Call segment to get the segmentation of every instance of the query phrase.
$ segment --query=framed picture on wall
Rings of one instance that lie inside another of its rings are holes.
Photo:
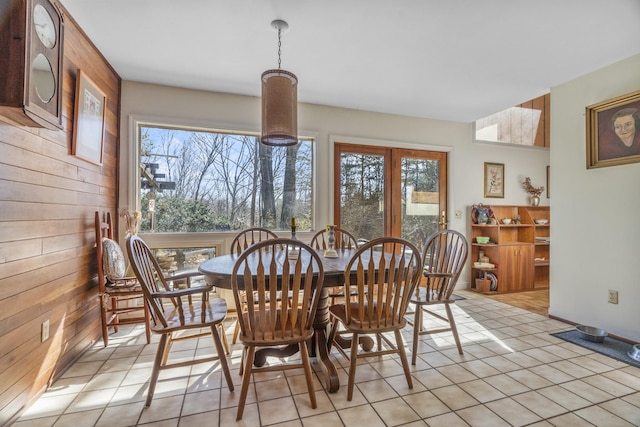
[[[586,121],[587,169],[640,162],[640,90],[629,94],[591,105],[586,107]]]
[[[98,165],[102,164],[103,143],[104,129],[104,122],[106,107],[106,96],[82,70],[78,70],[77,74],[74,117],[73,144],[72,153],[76,156],[90,162]]]
[[[504,198],[504,164],[498,163],[494,163],[484,162],[484,198]]]
[[[548,165],[546,169],[546,184],[547,182],[546,189],[547,189],[546,196],[548,198],[550,198],[550,166]]]

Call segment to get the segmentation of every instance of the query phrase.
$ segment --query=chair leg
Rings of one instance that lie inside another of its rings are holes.
[[[105,295],[101,295],[99,303],[100,303],[100,307],[102,327],[102,331],[104,347],[108,347],[108,335],[107,314],[107,310],[105,305],[107,302]]]
[[[242,351],[241,355],[241,359],[239,367],[239,375],[242,377],[244,369],[244,365],[246,360],[247,354],[247,347],[245,346],[244,345]]]
[[[117,297],[111,297],[110,299],[111,303],[112,321],[112,325],[114,329],[114,332],[118,332],[119,328],[118,327],[119,322],[118,307],[118,301]]]
[[[352,334],[351,350],[349,356],[350,365],[349,372],[347,396],[347,400],[352,401],[355,380],[356,368],[357,364],[358,346],[358,336],[357,332]]]
[[[452,311],[450,307],[450,304],[445,304],[445,306],[450,325],[452,333],[458,349],[459,354],[463,354],[463,352],[456,325],[454,317]]]
[[[315,391],[313,383],[313,377],[310,360],[308,352],[308,347],[306,342],[301,342],[299,346],[300,348],[300,352],[304,369],[305,377],[306,381],[312,409],[316,409],[317,405]]]
[[[412,378],[409,367],[402,337],[400,330],[395,330],[396,345],[398,350],[402,365],[408,385],[409,390],[413,388]]]
[[[329,335],[327,339],[327,348],[328,352],[330,352],[336,335],[339,324],[339,320],[336,318],[334,318],[330,329]]]
[[[412,359],[411,364],[416,366],[417,352],[418,348],[419,332],[420,332],[419,328],[421,323],[420,319],[422,316],[422,311],[421,307],[416,304],[416,308],[414,314],[413,336],[412,351]]]
[[[145,321],[145,332],[146,336],[147,344],[150,344],[151,340],[151,333],[150,316],[150,312],[148,304],[144,300],[143,303],[143,309]]]
[[[247,350],[247,354],[245,362],[244,373],[243,371],[241,391],[238,403],[237,417],[236,420],[238,421],[242,419],[246,398],[247,397],[249,384],[251,380],[252,370],[252,366],[255,354],[255,347],[249,347]]]
[[[232,391],[234,390],[233,381],[232,381],[226,357],[226,354],[218,332],[218,329],[215,325],[211,327],[211,332],[223,373],[225,377],[229,390]]]
[[[158,347],[154,361],[154,364],[150,381],[150,384],[146,401],[145,406],[149,407],[151,403],[155,390],[156,385],[159,375],[160,369],[169,337],[169,334],[162,334],[159,342]]]
[[[240,331],[240,326],[238,321],[236,318],[234,329],[232,344],[235,344],[237,341]]]
[[[230,354],[230,347],[227,338],[223,323],[222,323],[217,327],[219,328],[219,332],[226,356]]]

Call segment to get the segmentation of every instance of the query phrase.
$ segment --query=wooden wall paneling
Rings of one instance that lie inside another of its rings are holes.
[[[117,219],[120,78],[61,5],[65,16],[65,29],[62,102],[63,130],[38,129],[17,125],[7,118],[0,118],[0,262],[0,385],[0,425],[10,424],[58,376],[101,336],[97,290],[93,222],[94,210],[109,210]],[[77,69],[85,71],[107,95],[104,142],[104,161],[101,166],[92,164],[71,155]],[[44,342],[40,341],[40,325],[47,318],[50,322],[50,339]]]
[[[551,148],[550,131],[550,93],[544,95],[544,123],[545,121],[544,132],[545,137],[544,139],[545,143],[544,147]]]
[[[521,121],[522,125],[521,134],[521,144],[526,145],[533,145],[535,136],[534,131],[534,123],[536,119],[533,110],[533,100],[528,101],[520,105],[521,109],[522,116]]]
[[[539,97],[532,100],[532,109],[538,111],[538,118],[537,123],[534,123],[534,129],[535,133],[534,146],[541,147],[545,147],[545,133],[544,129],[546,124],[545,113],[544,97]]]

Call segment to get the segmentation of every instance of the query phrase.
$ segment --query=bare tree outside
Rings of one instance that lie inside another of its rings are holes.
[[[290,216],[298,218],[298,228],[310,229],[312,222],[311,201],[312,187],[312,139],[302,139],[293,147],[269,147],[259,143],[259,137],[255,135],[154,126],[139,125],[141,192],[140,197],[143,219],[140,230],[144,232],[180,232],[235,231],[252,226],[260,226],[276,230],[288,228]]]

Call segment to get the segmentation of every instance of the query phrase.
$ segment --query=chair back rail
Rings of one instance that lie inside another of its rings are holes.
[[[358,247],[358,243],[356,237],[347,230],[336,227],[334,230],[335,240],[335,249],[354,249]],[[326,250],[328,247],[327,237],[328,233],[326,229],[322,229],[313,236],[309,245],[316,249]]]
[[[464,236],[460,233],[454,230],[440,230],[429,237],[422,251],[424,265],[423,270],[423,274],[426,278],[427,297],[434,300],[446,300],[450,299],[460,274],[466,261],[468,254],[468,244]]]
[[[352,286],[357,287],[357,293],[350,304],[345,304],[347,322],[351,325],[357,324],[361,327],[370,328],[383,328],[394,327],[405,323],[404,317],[412,294],[419,281],[422,270],[422,263],[419,250],[416,246],[404,239],[392,237],[383,237],[368,242],[358,249],[345,268],[345,280],[344,289],[347,293]],[[356,272],[355,278],[351,275],[354,268]]]
[[[308,337],[313,331],[313,324],[324,276],[322,262],[318,254],[309,246],[299,241],[286,238],[276,238],[256,243],[244,251],[237,260],[232,273],[231,283],[237,310],[246,313],[238,318],[242,342],[255,341],[279,343],[295,337]],[[297,258],[291,257],[291,251],[294,247],[298,254]],[[245,293],[254,295],[255,298],[243,299]],[[289,298],[280,298],[280,295],[289,295]]]
[[[256,243],[266,240],[278,237],[277,234],[267,229],[258,227],[253,227],[241,231],[235,236],[231,244],[231,253],[239,255],[250,246]]]

